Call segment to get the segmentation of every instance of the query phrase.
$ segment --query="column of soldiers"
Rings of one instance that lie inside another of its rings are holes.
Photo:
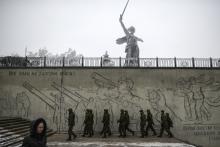
[[[150,129],[155,137],[157,134],[154,128],[154,123],[152,114],[148,108],[147,112],[147,116],[145,115],[143,110],[140,110],[140,125],[141,137],[143,138],[147,136]],[[134,131],[129,128],[130,120],[129,115],[127,110],[125,110],[121,109],[120,117],[118,121],[119,125],[118,129],[119,133],[119,137],[126,137],[126,133],[127,131],[131,133],[134,137]],[[92,137],[94,134],[93,126],[94,124],[94,115],[92,110],[91,109],[87,109],[85,114],[85,118],[83,123],[84,125],[84,129],[82,137],[89,136],[87,137]],[[171,127],[173,127],[173,123],[168,113],[164,113],[163,109],[161,112],[161,118],[160,125],[161,123],[160,133],[158,137],[162,137],[162,136],[165,130],[168,133],[169,137],[173,137],[173,135],[170,130]],[[112,135],[110,127],[110,115],[107,109],[104,109],[103,120],[102,118],[103,127],[100,133],[100,135],[104,138],[105,138]],[[71,141],[71,137],[72,135],[74,140],[77,136],[73,131],[73,127],[75,124],[75,115],[72,109],[71,108],[67,111],[69,111],[68,124],[69,127],[68,132],[69,138],[66,140]]]

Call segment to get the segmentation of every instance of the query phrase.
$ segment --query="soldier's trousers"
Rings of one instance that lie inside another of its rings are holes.
[[[150,129],[151,129],[154,135],[156,135],[156,132],[154,128],[153,129],[153,124],[148,124],[146,128],[146,135],[148,135],[149,128]]]
[[[94,135],[93,124],[89,124],[88,127],[88,134],[90,137]]]
[[[126,134],[125,125],[121,124],[119,124],[119,130],[120,136],[126,136]]]
[[[142,124],[140,125],[141,137],[143,137],[145,136],[145,124]]]
[[[75,139],[77,135],[73,132],[73,125],[71,125],[70,127],[69,125],[68,131],[69,139],[71,139],[71,135],[72,137],[72,134]]]
[[[125,127],[125,132],[126,134],[126,130],[130,132],[130,134],[131,132],[133,136],[134,132],[134,131],[129,128],[129,124],[126,124]]]
[[[89,130],[89,128],[88,124],[85,124],[84,128],[83,135],[87,135]]]
[[[109,124],[105,124],[104,123],[103,128],[101,132],[102,135],[103,133],[105,138],[108,133],[109,137],[111,134],[111,132]]]
[[[170,137],[173,137],[173,134],[171,132],[169,127],[161,127],[160,134],[159,136],[162,136],[165,129],[166,133],[167,132]]]

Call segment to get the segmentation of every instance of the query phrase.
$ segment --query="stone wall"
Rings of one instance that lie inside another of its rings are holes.
[[[104,69],[100,68],[97,69],[93,68],[35,68],[31,69],[0,69],[0,116],[17,116],[30,119],[34,119],[38,117],[42,117],[46,119],[50,127],[58,131],[67,131],[67,109],[72,108],[76,115],[76,125],[74,129],[79,131],[83,131],[83,124],[85,109],[93,109],[95,121],[94,127],[95,131],[99,131],[103,128],[101,122],[104,109],[108,109],[111,115],[111,127],[113,131],[117,131],[117,120],[119,117],[120,109],[125,109],[129,111],[131,122],[130,127],[136,131],[139,131],[139,110],[142,109],[146,112],[147,108],[152,111],[157,132],[159,132],[160,111],[163,110],[169,113],[174,123],[172,130],[175,136],[181,139],[200,145],[204,145],[210,147],[217,147],[220,143],[220,70],[208,69],[138,69],[108,68]]]

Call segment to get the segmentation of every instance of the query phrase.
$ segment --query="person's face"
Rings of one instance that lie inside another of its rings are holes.
[[[43,132],[44,128],[44,124],[42,123],[40,123],[37,127],[37,134],[41,134]]]

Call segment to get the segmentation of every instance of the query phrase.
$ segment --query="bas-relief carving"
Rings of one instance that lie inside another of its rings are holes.
[[[38,102],[45,104],[45,107],[40,106],[40,109],[45,109],[45,117],[48,117],[48,122],[55,130],[65,131],[67,128],[67,110],[70,106],[76,114],[76,130],[82,130],[85,109],[90,108],[94,110],[95,120],[94,129],[98,131],[101,129],[101,121],[103,113],[103,109],[108,109],[111,114],[111,126],[113,130],[117,131],[117,120],[119,117],[119,113],[120,109],[126,109],[129,111],[131,122],[131,126],[138,131],[139,129],[139,110],[151,109],[152,113],[153,113],[156,125],[159,126],[160,118],[160,111],[164,110],[169,113],[174,121],[174,127],[176,127],[180,124],[204,124],[212,122],[214,123],[218,123],[216,111],[219,112],[220,102],[220,83],[218,77],[209,77],[208,75],[202,74],[196,76],[180,77],[182,76],[176,78],[175,83],[172,88],[166,87],[152,87],[147,83],[143,94],[137,93],[138,85],[133,77],[125,76],[120,76],[113,79],[111,76],[106,76],[109,75],[97,72],[92,72],[89,77],[92,87],[83,87],[79,88],[70,86],[67,81],[64,81],[64,85],[60,85],[60,81],[50,81],[50,90],[46,90],[39,87],[34,87],[35,83],[31,83],[31,81],[24,81],[20,83],[23,89],[18,91],[14,90],[12,91],[8,91],[1,87],[1,95],[0,99],[1,103],[1,114],[16,115],[27,118],[31,116],[33,111],[38,111],[36,110],[32,110],[32,105],[37,105]],[[176,98],[182,100],[182,103],[177,103],[177,101],[170,101],[170,97]],[[179,112],[179,107],[183,107],[184,112]],[[163,85],[166,84],[166,79],[163,79]]]

